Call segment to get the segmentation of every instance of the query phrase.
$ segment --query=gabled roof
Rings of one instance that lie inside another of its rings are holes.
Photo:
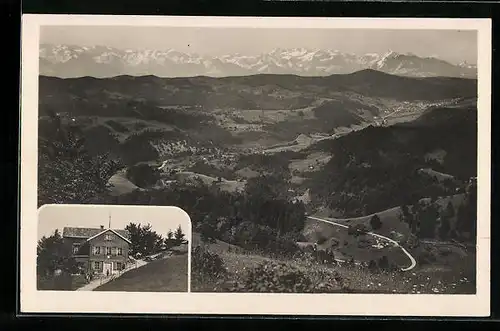
[[[110,231],[114,233],[129,243],[131,243],[131,241],[126,237],[122,235],[116,231],[112,229],[105,229],[91,237],[90,237],[86,240],[89,241],[105,233],[106,232]]]
[[[93,237],[109,229],[94,228],[74,227],[64,227],[63,232],[63,237],[79,238],[86,239]],[[113,229],[112,231],[118,235],[129,240],[129,235],[128,231],[121,229]]]

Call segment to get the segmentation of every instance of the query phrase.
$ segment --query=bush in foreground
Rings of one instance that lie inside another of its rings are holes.
[[[271,261],[265,261],[256,267],[251,269],[242,277],[238,280],[227,282],[222,287],[223,291],[236,292],[284,293],[336,293],[345,291],[342,279],[334,270],[330,270],[315,268],[305,270],[291,263]]]
[[[224,277],[227,273],[227,270],[221,257],[217,254],[209,251],[205,249],[198,245],[193,251],[191,260],[192,276],[194,281],[199,283],[204,284],[208,282],[218,281]]]
[[[289,266],[284,263],[266,262],[251,270],[247,276],[245,283],[245,289],[250,292],[264,292],[291,293],[310,292],[313,287],[313,282],[305,273],[293,267]]]

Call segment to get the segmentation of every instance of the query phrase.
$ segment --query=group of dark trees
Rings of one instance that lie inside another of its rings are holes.
[[[466,181],[477,173],[475,166],[477,138],[474,136],[476,124],[473,117],[476,112],[460,109],[441,109],[432,112],[428,115],[446,116],[444,119],[432,120],[424,116],[419,121],[386,127],[369,127],[334,140],[323,140],[311,146],[310,150],[325,151],[335,156],[320,170],[314,173],[310,182],[312,197],[320,203],[341,211],[347,217],[363,216],[399,205],[410,204],[419,199],[429,197],[448,196],[464,192]],[[455,178],[440,178],[422,172],[421,168],[430,168],[450,175]],[[428,153],[441,149],[447,153],[440,162],[428,158]]]
[[[136,185],[142,188],[146,188],[153,185],[157,183],[160,178],[160,170],[155,167],[145,163],[144,163],[133,166],[129,167],[128,166],[126,175],[128,179]]]
[[[180,225],[178,226],[174,232],[170,231],[167,234],[165,238],[152,229],[151,224],[142,225],[139,223],[134,223],[130,222],[125,228],[128,232],[131,240],[130,253],[133,256],[146,256],[157,253],[176,246],[187,243],[184,233]]]
[[[368,269],[373,272],[382,271],[394,271],[399,269],[396,265],[390,262],[388,258],[384,255],[377,260],[370,260],[368,264]]]
[[[460,203],[456,209],[450,200],[443,209],[439,205],[435,200],[431,200],[429,204],[418,201],[411,205],[411,211],[408,205],[402,205],[401,219],[408,224],[413,234],[420,238],[439,238],[442,240],[454,239],[474,243],[476,238],[477,216],[477,187],[473,184],[467,187],[463,202]]]
[[[348,230],[348,234],[350,235],[357,236],[365,234],[369,231],[368,227],[364,224],[361,223],[353,225],[349,225]],[[379,230],[384,225],[380,219],[380,217],[376,214],[371,217],[369,222],[371,227],[373,231]]]
[[[449,188],[434,178],[419,173],[410,160],[402,164],[396,163],[392,164],[380,163],[376,161],[365,162],[357,159],[353,156],[349,157],[348,151],[344,156],[337,158],[338,153],[326,166],[326,170],[319,171],[313,177],[312,192],[316,199],[321,200],[331,208],[342,210],[346,217],[355,217],[373,213],[398,205],[407,204],[419,198],[443,196],[457,193],[455,186],[451,183]],[[327,180],[324,176],[335,172],[336,176]],[[337,160],[347,158],[346,160]]]
[[[300,232],[304,226],[305,216],[305,206],[300,202],[292,202],[288,199],[285,179],[271,175],[264,175],[248,181],[246,189],[243,193],[229,193],[218,191],[211,191],[216,199],[222,198],[219,203],[224,210],[219,210],[214,206],[201,218],[201,222],[194,220],[195,228],[199,230],[203,239],[210,241],[216,238],[235,244],[248,249],[261,249],[275,252],[279,251],[290,252],[296,249],[295,242],[301,238]],[[224,199],[228,204],[223,203]]]
[[[245,192],[225,192],[216,187],[203,185],[175,186],[145,191],[135,191],[119,197],[107,197],[105,203],[124,204],[157,205],[175,205],[185,210],[190,216],[194,231],[200,232],[204,240],[209,241],[220,239],[230,243],[236,244],[248,249],[285,250],[296,250],[295,242],[301,239],[300,233],[303,228],[305,219],[305,207],[303,203],[290,201],[288,193],[286,179],[281,176],[271,174],[259,176],[248,181]]]
[[[47,116],[39,121],[40,128],[38,162],[38,206],[53,203],[87,203],[94,198],[105,193],[108,188],[108,180],[122,165],[121,161],[108,153],[100,154],[91,154],[85,146],[85,135],[78,125],[72,123],[71,119],[64,118],[49,110],[46,110]]]
[[[55,271],[59,270],[65,273],[71,274],[80,271],[81,267],[72,256],[71,253],[64,244],[63,239],[59,231],[56,229],[54,233],[48,237],[44,236],[37,242],[37,276],[43,278],[48,278],[54,276]]]

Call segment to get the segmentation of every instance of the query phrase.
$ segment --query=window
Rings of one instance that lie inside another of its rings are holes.
[[[111,234],[106,234],[105,237],[106,242],[107,241],[111,241],[113,239]]]
[[[122,248],[118,247],[117,250],[117,255],[121,255],[119,256],[123,255],[123,253]]]
[[[100,270],[100,265],[99,261],[95,261],[94,264],[94,269],[96,270]]]
[[[123,268],[123,264],[120,262],[116,262],[115,265],[115,270],[122,270]]]
[[[112,247],[112,252],[111,252],[113,256],[116,256],[117,254],[117,248],[116,247]]]
[[[80,244],[75,244],[77,243],[73,244],[73,250],[72,248],[73,254],[77,254],[80,248]]]
[[[95,246],[94,245],[93,250],[94,255],[100,255],[101,253],[101,247],[97,246]]]
[[[111,247],[106,247],[106,255],[111,255],[112,251],[111,253]]]

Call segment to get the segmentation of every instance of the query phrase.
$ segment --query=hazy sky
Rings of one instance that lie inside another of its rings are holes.
[[[391,50],[403,53],[409,52],[421,56],[435,56],[454,63],[465,61],[472,63],[477,63],[477,32],[469,30],[420,30],[322,29],[217,28],[167,27],[94,26],[45,26],[41,28],[40,43],[67,44],[86,46],[99,45],[127,49],[155,49],[160,50],[175,49],[180,51],[211,55],[218,55],[231,53],[256,54],[267,52],[275,48],[288,48],[299,47],[329,49],[362,54],[371,52],[382,53]]]
[[[85,206],[49,206],[41,208],[39,214],[38,239],[45,235],[48,236],[54,233],[55,229],[59,229],[62,234],[63,227],[80,227],[99,228],[101,224],[107,229],[109,222],[109,216],[111,216],[111,228],[116,229],[124,229],[126,225],[131,222],[145,224],[150,223],[153,230],[165,237],[169,230],[174,231],[180,224],[189,241],[191,237],[190,222],[183,212],[178,209],[147,207],[128,206],[124,207],[120,206],[108,206],[104,205],[99,207]]]

